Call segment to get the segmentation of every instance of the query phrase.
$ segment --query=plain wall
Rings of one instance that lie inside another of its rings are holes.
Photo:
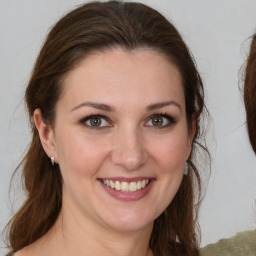
[[[212,172],[200,213],[200,220],[202,235],[202,245],[214,242],[221,238],[232,236],[237,232],[248,229],[256,229],[256,158],[251,149],[247,136],[245,124],[245,116],[241,93],[239,87],[240,75],[239,71],[245,60],[250,40],[244,41],[256,31],[256,0],[170,0],[146,1],[140,1],[149,4],[157,9],[170,19],[179,30],[194,55],[205,85],[207,105],[212,117],[212,122],[208,134],[209,147],[212,154]],[[0,229],[2,230],[12,214],[12,205],[8,192],[10,179],[15,167],[22,158],[30,139],[28,121],[24,108],[23,99],[24,90],[40,47],[50,27],[65,13],[85,1],[57,0],[0,0],[0,128]],[[14,193],[20,190],[14,182]],[[5,249],[0,249],[0,253],[4,254]],[[0,246],[4,246],[1,241]]]

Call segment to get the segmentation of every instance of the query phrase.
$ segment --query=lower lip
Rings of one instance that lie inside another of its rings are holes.
[[[108,194],[117,199],[123,201],[136,201],[141,199],[145,197],[149,192],[152,188],[154,181],[155,180],[150,180],[149,184],[144,188],[141,189],[134,192],[125,192],[119,191],[105,185],[101,182],[100,182],[103,187]]]

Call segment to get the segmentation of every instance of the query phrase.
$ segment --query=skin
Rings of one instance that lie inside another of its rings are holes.
[[[17,253],[17,255],[135,255],[153,255],[148,245],[154,221],[165,209],[169,205],[176,193],[182,181],[185,163],[190,154],[192,141],[195,132],[194,123],[188,131],[185,109],[185,102],[180,73],[176,67],[161,54],[150,49],[139,49],[131,51],[125,51],[119,48],[89,55],[66,75],[63,86],[63,93],[57,104],[54,128],[45,124],[42,120],[40,109],[35,110],[34,119],[45,151],[49,157],[54,156],[55,162],[59,164],[63,179],[63,206],[59,217],[55,225],[46,235],[33,245]],[[148,178],[151,182],[149,191],[140,198],[135,200],[120,200],[108,193],[101,181],[105,178],[111,179],[138,179]],[[90,115],[101,115],[95,119],[102,124],[98,127],[91,127]],[[160,125],[156,125],[155,121],[160,121]],[[151,115],[158,115],[156,120]]]

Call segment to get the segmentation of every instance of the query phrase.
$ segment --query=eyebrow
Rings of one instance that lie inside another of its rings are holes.
[[[100,103],[88,102],[84,102],[80,104],[71,109],[71,112],[75,110],[85,106],[90,107],[101,110],[105,111],[109,111],[110,112],[114,111],[115,108],[112,106]]]
[[[148,106],[147,106],[146,110],[149,111],[150,111],[161,108],[168,106],[173,105],[179,108],[180,112],[182,112],[180,104],[179,104],[175,101],[165,101],[167,102],[163,102],[152,104]]]
[[[103,103],[88,102],[84,102],[80,104],[71,109],[71,112],[82,107],[89,107],[97,109],[104,111],[113,112],[115,109],[115,107],[110,105],[103,104]],[[168,106],[173,105],[179,108],[180,112],[181,110],[181,105],[174,101],[165,101],[167,102],[163,102],[151,104],[148,106],[146,108],[147,111],[150,111]]]

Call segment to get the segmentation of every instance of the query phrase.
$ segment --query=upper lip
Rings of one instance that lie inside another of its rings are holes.
[[[114,181],[127,182],[135,182],[143,180],[151,180],[156,179],[152,177],[142,176],[140,177],[128,177],[130,178],[126,177],[108,177],[100,178],[100,180],[110,180]]]

